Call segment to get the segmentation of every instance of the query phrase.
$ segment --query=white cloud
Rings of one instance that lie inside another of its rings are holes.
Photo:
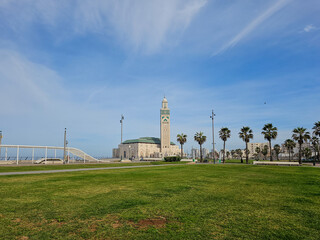
[[[318,29],[316,27],[311,24],[307,25],[304,27],[304,32],[308,32]]]
[[[279,11],[287,5],[290,1],[291,0],[279,0],[265,11],[248,24],[248,25],[237,34],[229,41],[225,44],[217,51],[212,54],[214,56],[219,54],[227,50],[228,49],[233,47],[238,44],[239,40],[240,41],[248,35],[253,31],[260,25],[277,12]]]
[[[61,29],[58,35],[64,32],[75,34],[86,34],[91,33],[102,34],[109,36],[115,33],[129,48],[149,53],[157,51],[164,45],[166,40],[170,41],[170,37],[173,37],[173,43],[177,36],[185,30],[196,15],[206,4],[207,0],[144,0],[134,1],[126,0],[120,1],[110,0],[104,1],[96,0],[62,1],[46,0],[45,2],[41,0],[34,0],[23,2],[16,0],[4,2],[0,6],[0,10],[8,21],[7,23],[15,32],[25,31],[28,24],[32,24],[39,22],[43,24],[49,29],[53,31],[57,28]],[[61,31],[62,27],[66,31]]]
[[[206,4],[206,0],[189,0],[185,1],[179,0],[156,0],[152,1],[148,0],[132,1],[127,0],[123,1],[111,1],[104,3],[93,1],[85,3],[81,2],[77,10],[77,22],[82,25],[77,28],[82,31],[90,31],[97,28],[97,31],[104,31],[106,19],[116,31],[122,40],[135,50],[142,50],[148,52],[153,52],[161,48],[167,38],[175,34],[183,32],[200,9]]]

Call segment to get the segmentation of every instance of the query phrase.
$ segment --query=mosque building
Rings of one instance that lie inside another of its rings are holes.
[[[122,143],[118,145],[118,148],[113,149],[113,158],[119,158],[124,159],[133,158],[137,159],[144,158],[161,158],[167,156],[171,156],[180,155],[180,151],[179,146],[170,141],[170,110],[168,107],[168,100],[164,97],[160,111],[160,138],[150,137],[144,137],[136,139],[127,140]]]

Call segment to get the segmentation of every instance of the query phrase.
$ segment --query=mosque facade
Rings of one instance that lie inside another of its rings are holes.
[[[170,110],[168,107],[168,100],[164,97],[160,111],[160,138],[152,137],[142,137],[137,139],[133,139],[127,140],[122,143],[118,145],[118,148],[113,149],[113,158],[129,159],[154,158],[163,158],[161,157],[180,155],[180,151],[179,146],[170,141]]]

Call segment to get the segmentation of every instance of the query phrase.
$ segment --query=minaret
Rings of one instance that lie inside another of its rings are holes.
[[[165,96],[162,102],[162,107],[160,111],[160,125],[161,137],[160,135],[161,143],[161,152],[164,153],[169,152],[170,148],[170,111],[168,107],[168,102]]]

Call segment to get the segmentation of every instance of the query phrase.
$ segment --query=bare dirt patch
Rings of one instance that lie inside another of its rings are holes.
[[[15,218],[17,219],[13,220],[13,222],[18,223],[22,222],[21,221],[21,219],[19,218]]]
[[[21,240],[28,240],[30,238],[26,236],[22,236],[18,239]]]
[[[48,224],[51,225],[58,226],[59,227],[67,223],[65,222],[60,221],[62,220],[52,219],[50,223]]]
[[[158,228],[156,229],[162,228],[166,226],[167,220],[165,217],[157,217],[155,218],[145,219],[139,220],[139,222],[138,223],[130,222],[129,221],[129,225],[133,226],[139,229],[146,229],[150,227]]]
[[[97,225],[94,224],[89,227],[90,232],[96,232],[97,228]]]
[[[113,223],[112,226],[114,228],[119,228],[123,226],[123,224],[117,221],[118,222]]]

